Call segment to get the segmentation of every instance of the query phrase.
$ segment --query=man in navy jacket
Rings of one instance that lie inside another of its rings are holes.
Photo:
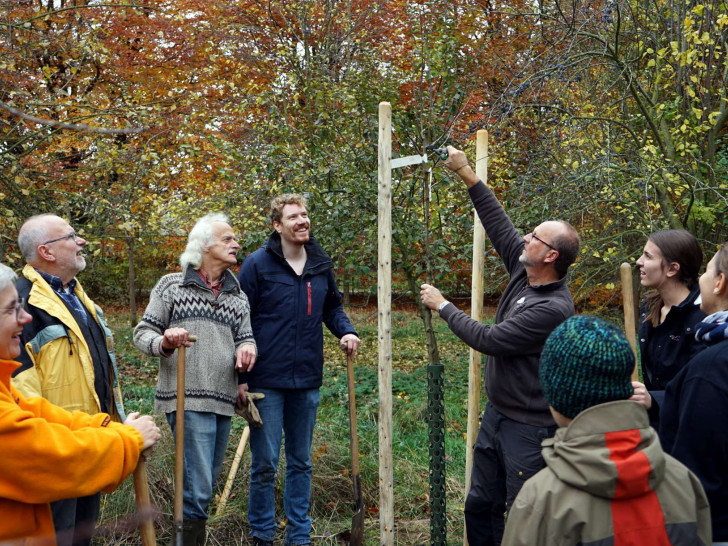
[[[266,397],[256,402],[263,424],[261,428],[251,428],[251,470],[248,515],[254,545],[271,545],[276,533],[274,483],[283,432],[285,436],[286,473],[284,497],[284,507],[287,520],[285,544],[293,546],[310,544],[311,523],[309,513],[311,478],[311,445],[323,372],[323,323],[339,339],[343,351],[352,355],[361,343],[344,310],[334,277],[332,261],[310,232],[310,223],[305,198],[297,194],[285,194],[272,200],[270,216],[274,230],[267,242],[244,260],[238,279],[249,300],[252,326],[258,349],[257,364],[252,371],[240,374],[241,392],[254,391],[263,393]]]

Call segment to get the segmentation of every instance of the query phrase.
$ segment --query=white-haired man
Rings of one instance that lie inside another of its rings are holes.
[[[28,218],[19,230],[18,245],[27,263],[17,284],[17,290],[33,320],[24,324],[19,360],[21,367],[14,371],[13,384],[26,398],[40,396],[69,411],[82,411],[90,414],[107,413],[117,422],[125,419],[118,385],[112,334],[104,321],[101,309],[88,297],[76,277],[85,267],[84,249],[86,242],[64,219],[52,214],[43,214]],[[59,546],[89,544],[99,512],[101,495],[97,494],[58,501],[51,505]]]
[[[160,357],[160,367],[155,399],[155,410],[164,413],[174,433],[176,420],[176,392],[177,347],[188,346],[185,374],[185,430],[184,455],[185,465],[183,514],[185,545],[203,545],[205,540],[206,510],[211,499],[214,484],[222,465],[229,435],[231,419],[238,396],[238,371],[250,371],[255,363],[256,349],[250,322],[250,310],[247,298],[229,268],[237,263],[236,254],[240,247],[226,215],[208,214],[197,222],[190,232],[187,247],[180,259],[182,272],[163,276],[153,290],[142,320],[134,329],[134,343],[145,354]],[[194,347],[188,340],[189,334],[198,337]]]

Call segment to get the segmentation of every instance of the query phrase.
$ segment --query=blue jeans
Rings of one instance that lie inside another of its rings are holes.
[[[230,432],[231,417],[208,412],[184,411],[184,473],[183,496],[183,518],[191,520],[207,519],[206,510],[211,500],[214,486],[222,466]],[[176,412],[165,414],[174,435],[176,426]]]
[[[524,482],[546,466],[541,454],[541,441],[554,435],[557,426],[545,427],[529,425],[512,420],[487,403],[474,447],[473,466],[471,476],[471,486],[466,499],[464,512],[468,542],[470,546],[483,546],[500,545],[505,525],[505,514],[510,508]]]
[[[248,517],[252,536],[267,541],[273,541],[276,533],[275,512],[275,479],[283,433],[285,437],[285,450],[286,470],[284,496],[284,509],[288,523],[285,543],[290,546],[310,543],[311,521],[309,515],[312,470],[310,452],[319,399],[319,389],[289,390],[255,389],[266,396],[255,403],[264,424],[259,428],[251,427],[250,443],[251,449],[251,472],[248,511]]]

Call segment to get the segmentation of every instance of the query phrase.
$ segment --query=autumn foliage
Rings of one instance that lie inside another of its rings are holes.
[[[727,2],[550,1],[533,2],[361,0],[208,2],[199,0],[112,2],[57,0],[3,0],[0,27],[0,259],[18,268],[22,262],[14,243],[20,222],[31,214],[52,211],[67,217],[91,242],[93,270],[111,277],[107,295],[123,299],[128,253],[134,251],[142,286],[173,266],[193,220],[211,209],[227,211],[240,233],[245,255],[266,237],[265,206],[271,196],[284,190],[309,193],[315,230],[332,254],[344,282],[359,290],[371,288],[376,270],[377,103],[393,103],[395,154],[421,153],[430,142],[471,148],[478,128],[490,133],[490,181],[520,228],[526,229],[546,218],[567,218],[581,231],[585,245],[574,275],[578,296],[601,305],[611,300],[619,262],[634,258],[650,230],[683,226],[697,234],[707,249],[727,238],[728,154],[726,139]],[[473,217],[464,190],[436,165],[431,176],[419,167],[396,173],[394,192],[395,258],[402,289],[408,289],[406,275],[423,278],[428,267],[434,279],[452,291],[466,291]],[[489,291],[497,292],[504,276],[495,259],[487,274]],[[424,193],[431,194],[430,225],[424,226]]]

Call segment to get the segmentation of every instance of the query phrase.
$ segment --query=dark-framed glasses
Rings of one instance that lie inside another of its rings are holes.
[[[535,239],[543,244],[549,248],[556,251],[557,249],[553,246],[537,236],[533,231],[530,236],[534,239]]]
[[[20,315],[21,311],[23,308],[25,303],[25,299],[23,298],[19,298],[15,306],[10,307],[5,309],[8,313],[9,312],[15,311],[16,316],[16,320],[19,321],[20,319]]]
[[[56,242],[68,239],[72,239],[76,243],[77,235],[75,231],[67,235],[51,240],[44,242],[43,245],[47,245]]]

